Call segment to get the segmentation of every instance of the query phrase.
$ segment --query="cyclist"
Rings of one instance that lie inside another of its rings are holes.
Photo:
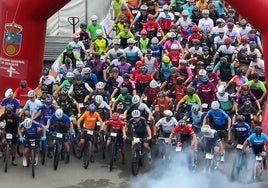
[[[69,163],[70,157],[70,139],[68,135],[68,132],[72,138],[73,137],[75,133],[74,132],[73,126],[70,119],[66,113],[65,115],[62,109],[57,109],[53,115],[48,119],[47,124],[47,129],[51,132],[61,133],[64,134],[64,145],[66,153],[66,156],[65,163]]]
[[[218,131],[219,137],[223,146],[224,147],[225,147],[225,140],[227,136],[227,129],[228,130],[230,129],[231,125],[231,119],[228,114],[221,109],[220,110],[220,105],[218,101],[213,101],[211,104],[211,108],[207,113],[205,117],[204,116],[203,124],[207,124],[209,121],[212,128]],[[224,148],[223,149],[221,152],[222,152],[221,161],[224,162]],[[228,133],[229,135],[230,133],[230,132]]]
[[[83,129],[90,130],[95,130],[97,129],[96,125],[98,120],[101,124],[102,127],[103,121],[101,118],[100,114],[96,111],[96,106],[93,104],[89,104],[91,105],[88,105],[87,109],[81,116],[78,120],[77,122],[79,131],[81,130],[81,122],[84,121],[83,126],[82,124]],[[78,158],[82,157],[81,156],[81,151],[83,151],[83,149],[85,142],[85,138],[86,136],[84,131],[78,145],[80,152],[78,152]],[[97,151],[98,150],[97,145],[97,136],[98,135],[94,134],[94,139],[95,151]],[[92,156],[94,155],[90,156],[91,162],[94,162],[94,157]]]
[[[141,112],[138,110],[133,110],[131,114],[132,118],[127,121],[127,126],[125,126],[125,131],[123,131],[123,138],[126,139],[126,134],[128,131],[133,133],[133,137],[141,138],[145,139],[146,137],[146,141],[144,143],[144,147],[147,153],[147,155],[150,163],[151,159],[151,151],[148,141],[152,138],[150,126],[148,125],[146,120],[145,118],[141,116]],[[132,149],[134,145],[134,142],[132,142]]]
[[[30,90],[27,95],[28,95],[28,99],[29,98],[23,108],[20,112],[19,114],[20,116],[24,115],[28,117],[32,117],[33,114],[39,109],[42,104],[42,102],[38,99],[36,98],[36,94],[34,90]]]
[[[18,115],[19,111],[20,105],[19,101],[15,98],[13,96],[13,90],[10,88],[6,90],[5,93],[5,98],[1,101],[0,106],[2,107],[6,107],[8,105],[12,106],[13,110],[13,112],[17,113]]]
[[[60,86],[60,88],[59,86],[53,94],[54,96],[58,96],[58,94],[62,88],[64,88],[69,89],[74,82],[74,77],[75,77],[74,73],[70,72],[67,72],[66,77],[67,79],[62,82]]]
[[[145,88],[149,86],[149,84],[153,79],[153,75],[152,77],[151,73],[148,73],[148,68],[145,66],[141,66],[143,67],[140,67],[141,74],[140,74],[136,77],[135,84],[136,82],[137,93],[142,94],[144,92]]]
[[[200,109],[198,104],[193,104],[191,108],[191,112],[190,110],[185,117],[183,119],[187,120],[189,118],[192,125],[192,128],[197,136],[200,136],[202,123],[203,121],[203,119],[205,115]]]
[[[122,120],[121,121],[119,117],[121,115],[118,113],[113,113],[110,119],[104,122],[103,127],[101,127],[101,131],[107,132],[106,131],[120,134],[116,136],[117,142],[117,143],[119,146],[119,151],[121,154],[122,162],[125,163],[125,154],[123,142],[123,135],[126,135],[125,130],[126,122]],[[108,137],[106,144],[107,148],[109,148],[110,142],[110,137]]]
[[[13,112],[13,108],[11,105],[7,105],[3,114],[2,114],[0,118],[0,122],[5,122],[4,133],[7,134],[7,133],[12,134],[11,148],[10,152],[12,157],[12,162],[10,163],[14,166],[17,166],[17,164],[15,161],[16,151],[16,147],[18,139],[18,128],[20,121],[20,120],[19,116],[15,113]],[[1,141],[1,146],[5,143],[3,138]]]
[[[22,108],[25,104],[27,100],[28,99],[27,94],[30,90],[33,90],[28,86],[27,85],[27,81],[25,80],[20,80],[20,85],[19,87],[15,89],[13,96],[14,98],[18,99],[20,103],[20,107]]]
[[[51,94],[48,93],[48,87],[45,85],[44,84],[41,88],[41,95],[37,98],[43,103],[46,99],[47,98],[51,98],[52,99],[53,98]]]
[[[88,100],[91,101],[93,100],[95,96],[100,95],[101,95],[106,103],[108,103],[110,100],[110,93],[106,90],[105,89],[105,85],[107,85],[103,82],[98,82],[95,86],[96,89],[87,96],[85,97],[84,101],[87,102]]]
[[[39,135],[42,131],[42,135],[41,140],[46,140],[46,128],[42,124],[30,119],[31,118],[26,118],[23,122],[19,124],[18,130],[19,140],[22,143],[24,143],[23,158],[23,166],[27,166],[27,164],[29,164],[30,157],[29,150],[30,143],[30,139],[36,139],[36,141],[35,145],[38,145],[39,143],[38,139],[40,138],[40,135]],[[38,155],[39,154],[35,155],[35,163],[37,166],[38,160]],[[24,133],[25,137],[22,136]]]
[[[132,104],[132,95],[130,95],[127,88],[126,87],[122,87],[124,88],[121,88],[119,96],[117,97],[112,105],[112,112],[115,108],[116,110],[114,111],[117,111],[117,105],[121,103],[122,103],[123,107],[123,109],[124,111],[129,108]]]
[[[65,64],[65,59],[67,58],[71,59],[71,64],[73,69],[76,68],[76,61],[80,61],[79,55],[73,52],[73,48],[69,43],[67,46],[66,44],[66,49],[61,55],[60,53],[59,62],[60,65]]]
[[[42,71],[42,76],[40,78],[38,88],[40,88],[44,85],[46,85],[48,88],[48,93],[51,94],[52,94],[53,90],[53,86],[55,83],[56,82],[54,77],[51,75],[49,75],[50,70],[48,69],[50,68],[44,68]]]
[[[98,95],[94,96],[94,103],[96,107],[96,110],[100,115],[103,121],[105,121],[111,117],[112,115],[112,111],[110,106],[106,103],[101,95]]]
[[[119,69],[117,67],[113,67],[110,72],[111,74],[108,78],[105,86],[105,90],[111,94],[117,87],[120,81],[121,83],[123,80],[122,76],[119,75]]]

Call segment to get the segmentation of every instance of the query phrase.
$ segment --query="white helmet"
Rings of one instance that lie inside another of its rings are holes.
[[[208,125],[203,125],[201,128],[201,130],[202,134],[207,135],[209,135],[211,132],[211,127]]]
[[[203,76],[207,75],[207,71],[204,69],[200,69],[198,73],[200,75],[198,76]]]
[[[63,114],[63,113],[62,109],[58,109],[55,111],[55,115],[58,119],[62,118]]]
[[[34,90],[30,90],[27,95],[29,98],[35,97],[35,91]]]
[[[216,110],[218,110],[220,106],[219,102],[217,101],[213,101],[211,104],[211,109]]]
[[[219,85],[217,89],[218,93],[222,93],[221,94],[225,92],[225,87],[222,85],[220,85],[220,87]]]
[[[103,97],[100,95],[96,95],[94,98],[94,99],[97,104],[101,104],[103,101]]]
[[[10,88],[6,90],[5,93],[5,98],[9,98],[13,96],[13,90]]]
[[[97,37],[98,36],[102,36],[103,35],[103,31],[101,29],[97,29],[96,32]]]
[[[129,38],[128,40],[127,38],[127,44],[135,43],[135,40],[133,38]]]
[[[24,121],[24,127],[27,129],[31,127],[32,123],[32,122],[31,118],[26,118]]]
[[[82,67],[83,68],[84,67],[84,63],[81,61],[77,61],[76,64],[77,69],[78,67]]]
[[[165,117],[166,116],[172,117],[173,115],[172,111],[170,110],[166,110],[163,112]]]
[[[75,77],[74,73],[70,72],[67,72],[66,77],[69,78],[74,78]]]
[[[159,87],[158,86],[158,84],[156,80],[152,80],[149,84],[149,87],[154,89],[155,88]]]
[[[188,16],[189,14],[190,13],[186,10],[183,10],[181,14],[183,15],[181,16]]]
[[[156,37],[154,37],[151,39],[151,43],[154,44],[158,44],[159,42],[158,38]]]
[[[164,5],[163,6],[163,10],[170,10],[169,6],[166,4]]]
[[[171,46],[171,50],[178,50],[179,48],[180,47],[176,44],[172,44]]]
[[[103,89],[104,87],[104,83],[102,82],[98,82],[96,85],[96,89]]]
[[[91,68],[87,67],[84,69],[84,73],[86,73],[84,74],[91,73]]]
[[[96,15],[92,15],[90,19],[92,20],[90,21],[94,21],[98,20],[98,16]]]
[[[168,38],[176,38],[176,34],[173,32],[169,32],[168,34]]]
[[[133,113],[131,114],[133,118],[140,117],[140,115],[141,115],[139,110],[135,110],[131,112]]]
[[[138,95],[134,95],[132,98],[132,103],[135,104],[139,103],[140,101],[140,97]]]

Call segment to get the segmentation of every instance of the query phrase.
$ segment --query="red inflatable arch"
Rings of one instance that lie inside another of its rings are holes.
[[[242,0],[226,0],[234,9],[246,19],[260,32],[262,36],[263,48],[264,52],[265,70],[265,77],[267,78],[268,74],[268,63],[267,65],[268,59],[268,22],[265,20],[268,16],[268,1],[266,0],[246,0],[248,1]],[[263,118],[262,125],[263,129],[266,134],[268,133],[268,103],[266,103],[265,110],[263,114]],[[266,79],[266,84],[268,80]],[[267,149],[267,144],[266,147]]]
[[[20,79],[26,79],[30,87],[35,88],[38,83],[43,63],[44,45],[46,33],[46,25],[47,19],[62,7],[70,1],[68,0],[57,0],[53,1],[47,0],[1,0],[0,3],[0,84],[1,82],[0,91],[0,96],[3,97],[4,93],[7,88],[12,88],[14,89],[18,87]]]

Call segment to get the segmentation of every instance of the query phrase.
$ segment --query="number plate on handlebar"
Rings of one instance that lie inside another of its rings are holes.
[[[93,135],[94,132],[91,130],[87,130],[87,134],[89,135]]]
[[[82,108],[84,107],[84,104],[83,103],[79,103],[79,107]]]
[[[110,133],[110,136],[113,137],[117,137],[117,133]]]
[[[56,136],[58,138],[63,138],[63,134],[61,133],[57,133]]]
[[[133,140],[134,143],[139,143],[140,142],[140,138],[138,138],[134,137]]]
[[[237,144],[236,148],[242,150],[243,149],[243,145],[241,144]]]
[[[213,154],[209,153],[206,153],[205,158],[206,159],[213,159]]]
[[[34,147],[35,145],[35,141],[30,141],[30,146]]]
[[[8,133],[6,135],[6,139],[12,139],[13,137],[13,135]]]
[[[202,106],[204,108],[208,108],[208,104],[207,103],[203,103]]]
[[[262,156],[256,156],[256,161],[262,161]]]
[[[138,14],[139,11],[137,10],[132,10],[132,14]]]
[[[182,147],[178,146],[175,148],[176,153],[177,152],[178,152],[182,151]]]

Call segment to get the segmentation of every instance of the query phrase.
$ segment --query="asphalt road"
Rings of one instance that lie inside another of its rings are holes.
[[[22,167],[22,158],[17,159],[18,167],[9,166],[7,174],[2,170],[0,170],[1,188],[26,187],[49,188],[129,188],[151,188],[178,187],[197,188],[195,187],[210,188],[219,188],[223,187],[234,188],[268,188],[268,182],[264,181],[268,179],[268,171],[263,172],[263,182],[251,184],[246,184],[245,176],[241,178],[240,183],[231,183],[229,179],[231,166],[232,156],[229,151],[226,156],[226,160],[225,163],[221,165],[219,171],[209,175],[199,172],[194,174],[181,167],[184,165],[175,161],[171,164],[162,161],[160,162],[154,162],[152,166],[145,165],[137,177],[132,176],[130,168],[130,154],[128,151],[127,161],[124,166],[120,161],[117,161],[115,168],[112,172],[109,172],[109,167],[106,161],[101,160],[100,154],[96,154],[96,161],[90,164],[87,170],[82,167],[82,161],[72,157],[69,164],[64,164],[64,161],[61,161],[56,172],[53,170],[52,161],[51,159],[47,160],[45,165],[38,164],[36,167],[36,178],[31,178],[31,168]]]

